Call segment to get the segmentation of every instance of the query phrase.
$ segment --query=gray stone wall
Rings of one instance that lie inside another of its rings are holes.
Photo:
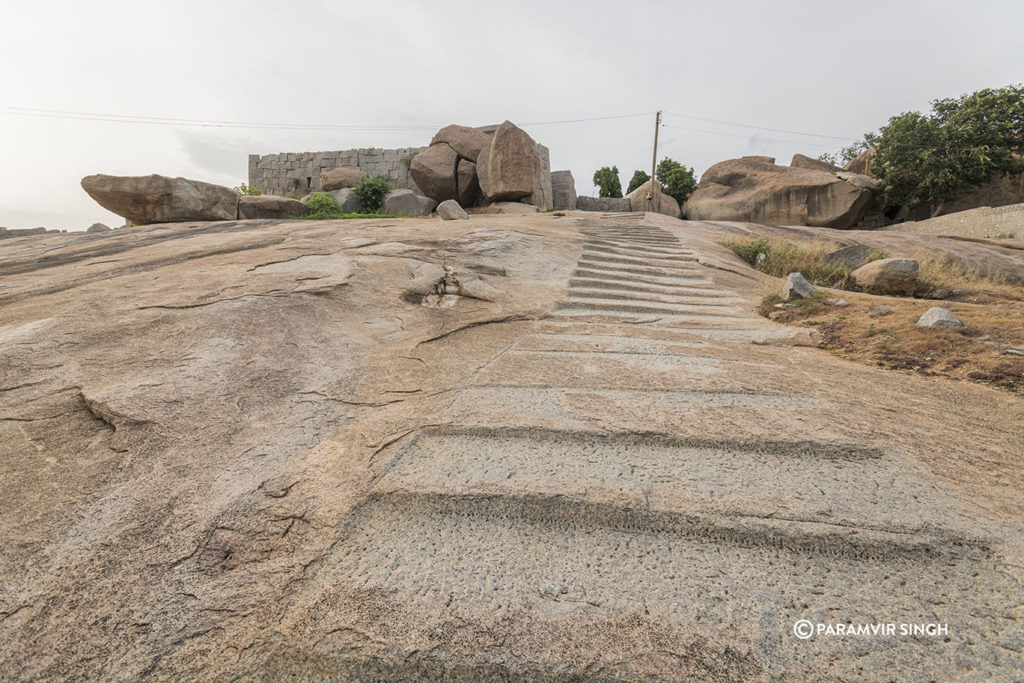
[[[426,148],[383,149],[367,148],[335,151],[249,155],[248,185],[268,194],[287,196],[292,194],[305,195],[320,190],[320,174],[326,170],[339,167],[357,168],[371,175],[386,175],[393,188],[406,188],[420,191],[409,175],[408,163],[413,156]]]

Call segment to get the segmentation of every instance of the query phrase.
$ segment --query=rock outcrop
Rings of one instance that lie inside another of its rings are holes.
[[[238,213],[238,219],[275,219],[299,217],[308,214],[308,206],[299,200],[271,195],[258,195],[256,196],[243,196],[239,198]]]
[[[324,171],[321,175],[320,180],[322,191],[328,192],[345,188],[353,188],[361,182],[368,175],[363,171],[355,168],[339,167]]]
[[[84,177],[80,185],[99,204],[110,211],[136,224],[202,221],[235,220],[238,216],[238,194],[230,188],[180,177],[172,178],[155,174],[148,176],[115,176],[99,174]]]
[[[571,171],[565,170],[555,171],[551,173],[552,187],[552,208],[559,210],[575,210],[577,207],[577,196],[574,179]]]
[[[477,161],[477,173],[481,190],[485,197],[491,201],[516,200],[532,194],[539,187],[541,172],[541,160],[537,145],[529,135],[509,121],[505,121],[491,136],[489,144],[482,151]]]
[[[876,153],[876,148],[872,147],[863,151],[845,165],[844,169],[849,172],[861,175],[871,176],[871,167],[872,161]]]
[[[654,196],[651,189],[653,181],[649,180],[624,197],[630,202],[630,210],[636,212],[645,212],[650,211],[660,213],[675,218],[679,218],[681,214],[678,202],[672,197],[662,192],[660,188],[660,183],[654,181],[658,197]]]
[[[414,217],[428,214],[437,206],[437,202],[432,199],[419,194],[409,189],[391,190],[385,197],[383,203],[385,212],[392,215],[403,217]]]
[[[442,142],[433,144],[412,159],[410,165],[410,173],[414,181],[424,194],[438,202],[458,198],[458,191],[457,170],[459,157],[456,151],[448,144]]]
[[[899,293],[907,295],[913,294],[917,283],[919,271],[919,263],[916,259],[896,258],[886,258],[870,262],[858,268],[852,272],[852,276],[858,285],[869,291],[888,293]]]
[[[744,157],[717,163],[704,173],[696,190],[687,201],[683,211],[690,220],[739,221],[778,225],[802,225],[818,227],[852,228],[874,203],[876,193],[864,185],[871,180],[845,180],[827,171],[779,166],[757,157]]]
[[[441,143],[447,143],[459,156],[476,163],[482,149],[490,143],[490,136],[478,129],[456,124],[452,124],[443,128],[436,133],[430,142],[431,146]]]

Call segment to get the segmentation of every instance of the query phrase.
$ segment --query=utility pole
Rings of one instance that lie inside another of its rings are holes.
[[[654,212],[660,211],[660,192],[656,191],[656,181],[655,177],[656,173],[657,157],[658,135],[662,111],[656,111],[656,118],[654,136],[654,148],[652,158],[652,167],[650,185],[650,190],[648,194],[648,198]]]

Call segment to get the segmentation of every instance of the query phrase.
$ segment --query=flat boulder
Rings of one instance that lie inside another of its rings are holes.
[[[887,258],[870,262],[858,268],[852,272],[852,276],[857,284],[866,290],[909,295],[913,293],[917,283],[919,271],[919,262],[913,259],[897,258]]]
[[[577,208],[577,196],[574,178],[571,171],[567,170],[551,172],[552,192],[552,198],[553,208],[557,210],[573,210]]]
[[[238,219],[278,219],[305,216],[308,212],[308,207],[302,201],[286,197],[271,195],[259,195],[255,196],[243,196],[239,198],[238,213]]]
[[[438,202],[458,198],[457,169],[459,157],[456,151],[447,143],[442,142],[431,145],[415,156],[410,163],[410,174],[417,187],[427,196]]]
[[[477,173],[481,190],[485,197],[491,201],[515,200],[533,194],[539,186],[542,167],[538,146],[527,133],[509,121],[505,121],[497,129],[490,138],[489,144],[482,150],[477,162]]]
[[[385,212],[396,216],[413,217],[429,214],[437,205],[436,201],[408,189],[397,189],[390,192],[384,197],[384,208]]]
[[[237,219],[239,197],[235,191],[226,187],[180,177],[173,178],[154,174],[147,176],[115,176],[98,174],[84,177],[81,184],[86,193],[106,209],[136,224],[232,220]]]
[[[367,175],[365,172],[355,168],[340,167],[326,170],[321,174],[320,181],[322,191],[328,192],[345,188],[352,188],[358,185]]]
[[[681,216],[679,203],[672,197],[660,191],[660,183],[655,182],[655,187],[658,195],[655,199],[651,189],[653,181],[649,180],[624,197],[630,202],[630,210],[634,212],[656,212],[676,218]]]
[[[446,143],[461,157],[468,159],[472,162],[476,162],[483,148],[490,144],[490,137],[479,129],[453,124],[440,129],[431,140],[430,146],[441,143]]]
[[[955,329],[963,327],[963,324],[950,310],[939,307],[932,307],[921,316],[916,324],[917,327],[940,328]]]
[[[697,188],[687,201],[684,210],[690,220],[738,221],[775,225],[800,225],[846,229],[854,227],[875,202],[876,191],[842,179],[835,174],[822,170],[779,166],[759,157],[745,157],[716,163],[704,173]]]
[[[597,198],[585,196],[577,196],[576,209],[583,211],[588,211],[612,213],[619,212],[629,212],[632,210],[630,200],[625,197],[613,198],[615,197],[601,197]]]
[[[469,216],[459,203],[454,200],[446,200],[438,205],[436,211],[439,217],[445,220],[459,220],[468,219]]]

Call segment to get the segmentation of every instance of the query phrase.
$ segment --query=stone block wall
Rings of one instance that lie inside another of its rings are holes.
[[[320,191],[320,174],[326,170],[339,167],[357,168],[371,175],[386,175],[393,188],[406,188],[420,191],[410,176],[408,164],[412,157],[426,148],[383,149],[367,148],[335,151],[249,155],[248,174],[248,185],[268,194],[287,196],[293,194],[304,195]]]

